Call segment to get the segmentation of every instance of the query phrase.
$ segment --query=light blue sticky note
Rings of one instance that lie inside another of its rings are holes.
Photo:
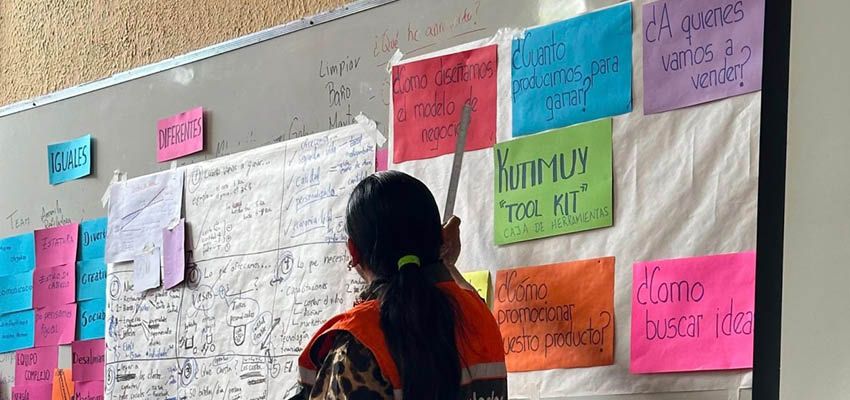
[[[31,231],[30,233],[0,239],[0,276],[9,275],[32,270],[35,265],[34,234]]]
[[[91,160],[92,156],[91,147],[91,135],[86,135],[69,141],[48,145],[48,160],[49,182],[53,185],[72,180],[89,175],[91,171]]]
[[[512,41],[511,66],[512,75],[511,80],[513,127],[513,137],[519,136],[629,112],[632,108],[632,3],[627,3],[563,21],[528,30],[524,38]]]
[[[107,217],[80,222],[79,243],[79,255],[81,260],[103,258],[106,240],[107,224]]]
[[[32,309],[13,313],[0,315],[0,353],[34,347],[34,312]]]
[[[103,258],[94,259],[79,261],[76,264],[76,301],[80,301],[101,298],[105,298],[107,273],[106,270],[106,265]]]
[[[0,314],[24,310],[32,308],[33,286],[33,271],[28,271],[12,275],[0,276]]]
[[[105,328],[105,299],[93,299],[84,301],[77,302],[77,332],[80,334],[78,340],[84,340],[104,338]]]

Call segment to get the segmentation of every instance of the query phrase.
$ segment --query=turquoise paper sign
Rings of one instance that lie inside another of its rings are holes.
[[[91,171],[91,135],[86,135],[69,141],[48,145],[48,160],[49,182],[53,185],[72,180],[89,175]]]

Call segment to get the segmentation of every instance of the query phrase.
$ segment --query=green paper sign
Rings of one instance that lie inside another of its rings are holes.
[[[494,148],[494,194],[494,238],[496,245],[500,245],[587,230],[613,226],[612,154],[612,119],[605,119],[551,131],[497,144]]]

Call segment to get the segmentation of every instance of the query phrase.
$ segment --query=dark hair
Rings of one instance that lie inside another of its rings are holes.
[[[423,268],[439,261],[442,238],[442,230],[438,209],[432,194],[422,182],[411,176],[397,171],[387,171],[368,176],[356,186],[348,202],[346,221],[346,230],[367,269],[376,275],[370,289],[380,302],[380,324],[390,352],[401,376],[404,400],[432,399],[457,399],[459,392],[461,369],[455,336],[455,317],[459,311],[452,298],[435,286],[435,281],[423,275]],[[399,268],[399,260],[408,254],[419,258],[421,267],[410,263]]]

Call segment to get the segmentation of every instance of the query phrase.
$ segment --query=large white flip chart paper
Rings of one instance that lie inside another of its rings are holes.
[[[142,398],[245,399],[282,398],[297,380],[297,357],[314,332],[330,317],[350,307],[365,284],[354,271],[347,270],[349,258],[345,244],[344,218],[348,197],[355,184],[375,170],[375,125],[358,124],[185,167],[185,190],[186,248],[193,251],[185,282],[170,290],[156,289],[143,295],[133,291],[130,264],[110,264],[108,289],[106,398],[119,399],[142,392]]]

